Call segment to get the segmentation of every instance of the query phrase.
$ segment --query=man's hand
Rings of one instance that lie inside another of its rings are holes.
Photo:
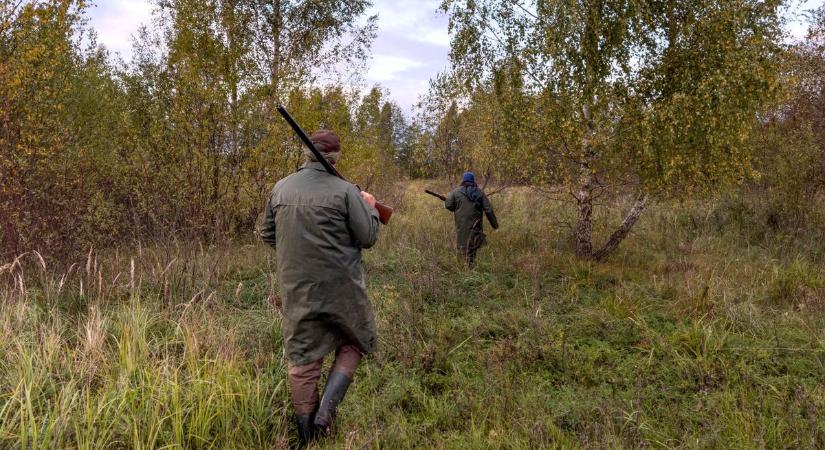
[[[367,192],[363,191],[360,192],[361,196],[364,201],[372,207],[375,208],[376,202],[376,201],[375,197],[371,194]]]

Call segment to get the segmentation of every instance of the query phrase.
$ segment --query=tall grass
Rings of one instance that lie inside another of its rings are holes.
[[[453,252],[452,219],[436,200],[421,194],[421,183],[409,184],[404,204],[366,261],[380,339],[380,352],[362,365],[342,410],[338,434],[318,446],[333,448],[400,448],[677,447],[792,448],[825,446],[825,422],[820,419],[825,403],[825,284],[819,240],[759,233],[724,202],[656,205],[617,254],[603,265],[580,262],[571,257],[566,209],[525,188],[492,197],[503,226],[482,252],[477,270],[467,270]],[[291,434],[276,278],[271,274],[272,252],[257,243],[229,242],[208,247],[174,242],[126,249],[92,249],[67,266],[52,265],[34,252],[0,266],[0,448],[288,448]],[[623,205],[614,205],[599,222],[618,220]]]

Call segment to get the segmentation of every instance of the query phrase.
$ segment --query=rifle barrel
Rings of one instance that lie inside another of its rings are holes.
[[[330,174],[346,181],[342,174],[330,163],[326,159],[312,142],[303,130],[291,116],[284,106],[280,105],[276,108],[282,116],[305,145],[312,153],[315,157],[317,161],[321,163],[325,170]],[[378,212],[381,223],[387,225],[394,211],[392,207],[376,202],[375,208]]]
[[[425,190],[425,194],[426,193],[440,199],[440,200],[445,201],[446,201],[446,196],[439,194],[429,190]]]
[[[341,179],[346,180],[326,159],[312,142],[303,130],[291,116],[285,108],[284,106],[278,106],[277,110],[288,123],[304,144],[313,154],[318,162],[320,162],[326,171],[332,175],[336,176]]]

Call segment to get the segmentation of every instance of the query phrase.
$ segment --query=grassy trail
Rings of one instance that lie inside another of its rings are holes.
[[[825,448],[825,249],[817,237],[789,237],[763,233],[744,211],[726,202],[654,206],[619,252],[603,265],[574,260],[565,223],[570,211],[525,189],[492,197],[503,228],[492,234],[475,271],[464,269],[453,253],[451,217],[414,182],[391,226],[383,228],[381,243],[367,254],[370,291],[377,318],[381,352],[363,364],[343,407],[338,433],[321,448],[602,448],[606,447],[723,448]],[[0,448],[194,448],[288,448],[290,412],[281,344],[277,283],[270,272],[273,252],[255,243],[228,243],[209,247],[173,244],[90,252],[70,267],[51,268],[32,253],[2,269],[0,291]],[[616,223],[625,205],[614,205],[597,223]]]

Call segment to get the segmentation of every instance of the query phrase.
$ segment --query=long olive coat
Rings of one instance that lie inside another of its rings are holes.
[[[457,235],[457,246],[459,251],[465,254],[477,250],[486,244],[486,236],[483,231],[483,218],[482,214],[486,214],[489,222],[494,229],[498,228],[498,222],[491,204],[485,193],[479,187],[461,187],[452,191],[445,200],[445,208],[454,212],[454,216]]]
[[[285,318],[283,328],[287,357],[294,365],[303,365],[319,360],[343,344],[354,344],[367,354],[376,350],[376,329],[371,305],[368,298],[360,250],[373,246],[378,237],[379,219],[377,211],[366,203],[355,186],[325,172],[320,163],[314,162],[305,165],[296,173],[279,181],[272,190],[266,207],[264,220],[259,229],[262,240],[274,248],[277,254],[277,273]]]

